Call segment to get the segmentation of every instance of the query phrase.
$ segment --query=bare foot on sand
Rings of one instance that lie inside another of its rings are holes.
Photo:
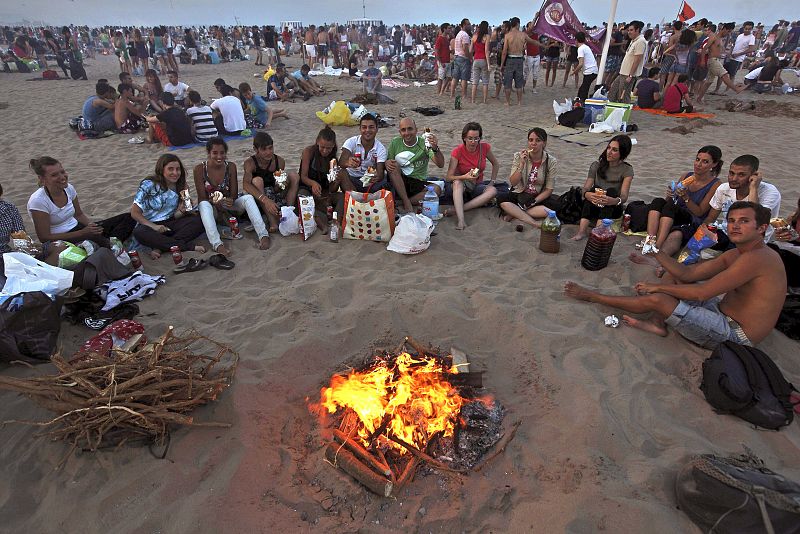
[[[641,254],[640,252],[631,252],[628,258],[631,262],[642,265],[659,266],[658,261],[654,258],[650,256]]]
[[[221,254],[225,256],[229,256],[232,255],[232,251],[225,246],[225,245],[221,243],[217,247],[213,249],[214,251],[215,252]]]
[[[463,230],[467,227],[466,223],[461,222],[463,223],[457,223],[456,228],[458,230]]]
[[[571,239],[574,241],[579,241],[584,239],[588,236],[586,234],[579,232],[578,233],[574,235]]]
[[[152,249],[150,252],[150,255],[151,259],[156,260],[160,259],[161,255],[161,251],[156,249]]]
[[[270,248],[271,244],[271,240],[269,236],[265,236],[261,238],[260,239],[258,247],[261,250],[266,250]]]
[[[510,215],[506,214],[502,216],[502,220],[506,222],[511,222],[514,218]]]
[[[622,321],[625,325],[648,332],[653,333],[662,337],[666,337],[668,333],[666,329],[663,325],[663,323],[656,324],[651,320],[639,320],[624,314],[622,317]]]
[[[194,251],[199,253],[202,254],[206,252],[206,248],[205,247],[200,245],[196,245],[194,248]]]
[[[594,293],[594,292],[576,283],[571,281],[567,281],[564,286],[564,294],[567,296],[575,299],[589,302]]]

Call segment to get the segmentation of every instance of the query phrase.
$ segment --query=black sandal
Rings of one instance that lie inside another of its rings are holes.
[[[221,270],[230,270],[235,267],[235,263],[230,260],[221,254],[215,254],[209,258],[208,262],[211,266]]]

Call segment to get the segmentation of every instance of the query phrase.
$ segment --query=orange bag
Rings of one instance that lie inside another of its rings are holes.
[[[344,212],[342,219],[342,234],[344,238],[388,242],[394,233],[395,223],[395,212],[393,194],[389,191],[383,189],[373,193],[362,193],[354,191],[347,192],[345,196]]]

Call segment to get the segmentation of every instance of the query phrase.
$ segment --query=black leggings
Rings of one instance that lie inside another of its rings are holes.
[[[137,241],[144,246],[161,251],[168,251],[174,246],[178,246],[181,251],[189,251],[194,249],[194,241],[205,232],[202,221],[199,216],[188,215],[178,219],[171,219],[155,223],[171,228],[168,232],[160,233],[147,226],[139,224],[134,230],[133,234]]]
[[[107,248],[111,248],[110,238],[116,238],[124,243],[132,234],[136,223],[129,213],[126,212],[95,223],[103,229],[102,235],[93,237],[88,239],[102,247]],[[86,227],[82,223],[78,222],[69,232],[77,231]]]
[[[663,198],[654,198],[649,207],[649,211],[655,211],[660,213],[662,217],[668,217],[673,219],[673,227],[686,225],[693,223],[693,213],[683,206],[677,205],[674,201]]]
[[[582,207],[581,218],[590,220],[605,219],[616,219],[622,217],[624,210],[624,205],[605,206],[601,207],[595,205],[590,202],[585,200]],[[607,196],[614,197],[618,197],[618,192],[615,188],[611,188],[606,191]],[[594,192],[596,188],[594,187],[590,190]]]

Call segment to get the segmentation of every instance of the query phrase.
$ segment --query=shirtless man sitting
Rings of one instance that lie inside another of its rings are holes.
[[[141,104],[134,104],[133,86],[125,83],[118,84],[119,97],[114,104],[114,118],[117,131],[125,134],[134,133],[143,128],[146,124],[146,120],[144,116],[145,107]]]
[[[667,335],[666,325],[670,325],[685,338],[705,348],[712,348],[725,340],[752,346],[762,341],[776,324],[784,302],[787,287],[785,270],[779,255],[765,245],[763,239],[770,220],[770,211],[759,204],[746,201],[737,201],[729,208],[727,217],[730,239],[737,247],[712,260],[685,267],[661,251],[654,256],[669,275],[659,283],[640,282],[634,287],[639,296],[613,296],[600,294],[570,281],[565,284],[565,295],[576,299],[616,307],[632,313],[653,313],[648,320],[640,320],[623,314],[623,322],[627,325],[663,336]]]

